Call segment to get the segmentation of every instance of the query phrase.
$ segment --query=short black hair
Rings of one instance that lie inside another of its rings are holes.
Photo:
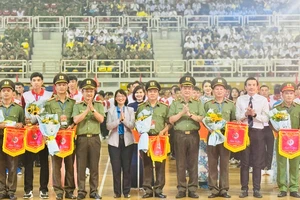
[[[99,95],[103,97],[105,96],[105,94],[103,90],[101,90],[98,92],[98,96]]]
[[[22,86],[24,89],[24,84],[20,82],[16,82],[15,85],[16,86]]]
[[[128,100],[126,92],[122,89],[118,89],[115,93],[114,98],[114,105],[117,106],[118,104],[116,100],[116,98],[117,94],[121,94],[125,96],[126,98],[124,105],[127,106],[128,104]]]
[[[129,89],[132,85],[132,83],[128,83],[127,85],[127,89]]]
[[[30,77],[30,81],[34,78],[36,77],[40,77],[43,81],[43,75],[39,72],[33,72]]]
[[[264,87],[268,88],[269,90],[269,86],[265,85],[261,85],[260,88],[260,89]]]
[[[201,92],[201,89],[199,87],[195,86],[194,85],[193,90]]]
[[[245,80],[244,85],[245,86],[246,86],[248,81],[253,80],[255,80],[257,84],[258,87],[259,83],[258,80],[254,77],[249,77]]]
[[[175,95],[176,93],[177,92],[181,90],[179,89],[181,88],[178,87],[174,88]]]
[[[144,94],[143,100],[145,100],[146,96],[146,92],[144,87],[140,85],[139,85],[135,87],[133,91],[132,96],[133,100],[136,101],[137,100],[135,96],[136,92],[141,89],[143,90]]]
[[[73,75],[69,75],[68,78],[69,76],[69,81],[73,80],[78,81],[78,78],[77,77]]]

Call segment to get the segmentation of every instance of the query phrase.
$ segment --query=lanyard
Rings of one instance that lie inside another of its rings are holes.
[[[61,101],[58,101],[58,103],[60,107],[63,112],[65,111],[66,103],[67,102],[66,100],[63,104]]]
[[[11,114],[10,113],[12,107],[11,105],[8,109],[6,108],[5,108],[1,110],[5,112],[4,113],[5,117],[7,117]],[[4,111],[4,109],[5,109],[5,110]]]
[[[220,103],[222,104],[216,102],[217,104],[218,110],[221,114],[222,113],[222,109],[223,109],[224,102]]]

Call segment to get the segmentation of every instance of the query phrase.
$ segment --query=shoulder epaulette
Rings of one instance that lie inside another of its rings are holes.
[[[282,104],[284,102],[282,101],[278,103],[279,104],[274,105],[274,108]]]
[[[231,100],[227,98],[226,97],[226,101],[233,103],[235,102]]]
[[[76,104],[81,104],[85,102],[81,101],[80,102],[76,102]]]
[[[21,105],[15,102],[14,101],[14,105],[19,105],[17,106],[23,107]]]
[[[51,97],[51,98],[47,100],[47,102],[55,99],[55,97]]]
[[[159,101],[160,104],[167,106],[169,106],[167,103]]]
[[[138,104],[138,107],[140,107],[140,106],[145,104],[147,102],[143,102],[143,103]]]
[[[297,105],[300,105],[300,103],[298,102],[293,102]]]
[[[68,97],[69,100],[76,102],[77,101],[73,99],[69,97]]]

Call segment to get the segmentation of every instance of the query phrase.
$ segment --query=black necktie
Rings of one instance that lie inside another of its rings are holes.
[[[253,117],[250,115],[248,115],[248,125],[250,128],[253,127]],[[253,107],[253,102],[252,104],[253,97],[250,97],[250,100],[248,106],[249,107],[252,109]]]

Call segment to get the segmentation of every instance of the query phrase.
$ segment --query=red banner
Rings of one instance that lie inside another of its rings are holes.
[[[74,143],[75,131],[72,129],[67,129],[63,130],[59,130],[55,138],[58,145],[60,151],[55,155],[62,158],[64,158],[72,154],[74,150]]]
[[[167,136],[149,136],[149,147],[148,156],[150,156],[152,160],[152,161],[161,162],[167,158],[167,155],[170,151],[169,137]]]
[[[26,130],[25,144],[25,148],[28,152],[29,151],[33,153],[36,153],[40,151],[45,148],[45,144],[42,133],[40,131],[38,126],[34,125],[35,126],[27,126],[25,127],[27,131]]]
[[[278,151],[279,149],[279,154],[290,159],[292,159],[300,155],[300,141],[299,130],[297,129],[281,129],[279,132],[279,144]]]
[[[13,157],[18,156],[24,153],[25,153],[25,145],[24,138],[26,130],[25,128],[18,128],[18,129],[14,127],[6,127],[4,130],[3,147],[2,145],[3,152]]]
[[[249,144],[248,129],[248,125],[244,124],[240,124],[233,122],[227,122],[226,126],[225,127],[225,138],[224,147],[233,152],[238,152],[244,150]]]

